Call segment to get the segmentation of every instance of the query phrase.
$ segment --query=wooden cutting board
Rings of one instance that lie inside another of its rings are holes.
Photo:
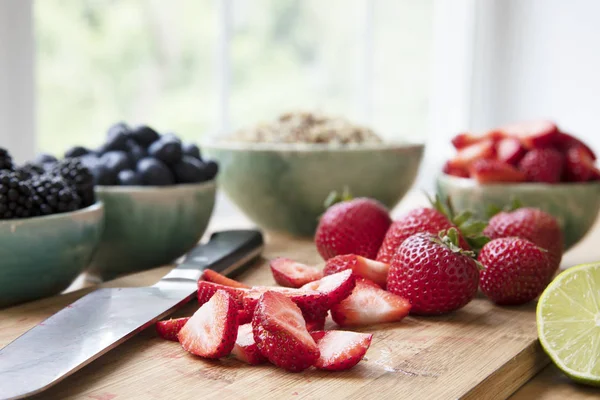
[[[454,398],[483,399],[506,398],[531,378],[549,362],[537,341],[534,304],[512,308],[498,308],[480,296],[463,309],[443,317],[409,317],[399,323],[366,327],[361,331],[374,333],[372,345],[363,361],[349,371],[333,373],[310,369],[301,373],[289,373],[270,365],[249,366],[230,358],[214,361],[207,361],[188,354],[178,344],[159,339],[152,328],[148,329],[39,396],[44,399],[177,399],[200,398],[206,399],[251,398],[361,398],[446,399]],[[36,324],[91,290],[87,289],[0,311],[0,348]],[[284,255],[308,263],[319,263],[319,258],[311,242],[279,237],[268,238],[264,258],[238,278],[249,284],[274,284],[266,259]],[[163,267],[112,281],[104,286],[143,286],[153,284],[168,271],[170,267]],[[175,315],[191,315],[197,306],[191,303]],[[335,328],[335,324],[329,320],[327,329]]]

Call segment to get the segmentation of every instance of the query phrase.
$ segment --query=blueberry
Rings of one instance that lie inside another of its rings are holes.
[[[128,170],[123,170],[119,172],[117,179],[119,185],[130,186],[137,186],[142,185],[142,180],[139,174],[132,170],[126,169]]]
[[[199,147],[195,144],[191,143],[187,143],[182,146],[182,150],[184,155],[190,156],[200,160],[202,159]]]
[[[171,185],[175,183],[175,180],[173,175],[169,169],[164,163],[157,159],[149,157],[146,157],[138,162],[137,167],[137,171],[139,174],[144,185],[159,186]]]
[[[107,136],[107,140],[98,150],[99,153],[102,154],[112,151],[126,151],[127,149],[126,143],[129,137],[129,128],[124,123],[120,123],[112,126],[108,131]]]
[[[173,132],[170,132],[166,133],[161,136],[161,139],[168,140],[173,140],[178,142],[181,143],[181,141],[179,137],[174,133]]]
[[[88,168],[92,168],[94,166],[99,163],[99,159],[95,153],[89,153],[78,158],[84,166]]]
[[[164,137],[159,140],[153,143],[148,150],[149,155],[156,158],[161,161],[169,165],[177,164],[182,158],[182,147],[181,142],[174,140],[169,137]]]
[[[104,165],[105,164],[97,163],[95,165],[89,168],[91,172],[94,177],[94,185],[115,185],[117,182],[117,178],[116,174]]]
[[[76,146],[66,151],[64,155],[65,158],[71,158],[83,156],[90,153],[90,150],[84,147],[80,146]]]
[[[132,165],[130,161],[127,153],[123,151],[111,151],[106,153],[99,158],[99,163],[107,167],[115,176],[121,171],[126,169],[130,169]]]
[[[147,152],[146,149],[139,145],[135,140],[129,139],[126,144],[127,148],[127,152],[132,165],[137,165],[138,161],[147,156]]]
[[[154,130],[151,127],[143,125],[144,126],[139,126],[135,128],[130,132],[130,136],[136,143],[145,148],[149,147],[152,143],[159,139],[159,134]]]
[[[218,163],[212,160],[210,160],[205,163],[205,167],[207,171],[207,180],[211,180],[215,178],[219,170],[219,167]]]
[[[46,163],[53,163],[57,162],[57,158],[52,155],[48,154],[42,154],[44,153],[37,155],[33,161],[34,164],[42,165]]]
[[[124,134],[127,135],[130,131],[130,129],[128,125],[124,122],[119,122],[109,127],[106,137],[109,140],[113,139],[115,136]]]
[[[203,162],[193,157],[189,156],[184,156],[182,160],[178,164],[173,165],[172,170],[174,174],[177,183],[193,183],[202,182],[207,180],[207,173],[206,168]]]

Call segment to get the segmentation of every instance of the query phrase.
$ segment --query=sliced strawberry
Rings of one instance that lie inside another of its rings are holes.
[[[588,152],[583,146],[574,146],[569,148],[566,154],[565,171],[565,176],[567,181],[576,182],[583,182],[596,179],[600,172],[596,167],[593,159]]]
[[[555,140],[556,147],[564,153],[569,149],[573,147],[579,146],[583,148],[588,154],[591,159],[595,161],[597,157],[593,150],[590,147],[580,140],[569,134],[563,132],[559,132]]]
[[[214,294],[219,290],[225,291],[233,297],[237,302],[239,307],[242,305],[244,296],[249,289],[240,288],[236,288],[206,281],[202,280],[198,280],[198,289],[197,293],[198,303],[202,305],[211,299]]]
[[[497,141],[503,138],[504,136],[503,132],[495,130],[492,130],[482,135],[478,135],[466,132],[457,134],[451,141],[454,147],[459,150],[474,144],[479,143],[487,139],[489,139],[493,141]]]
[[[323,271],[325,275],[331,275],[350,268],[356,276],[368,279],[378,284],[385,289],[389,268],[389,264],[373,260],[368,259],[364,257],[351,254],[352,255],[345,255],[337,256],[328,260]]]
[[[512,124],[500,128],[506,135],[518,138],[526,149],[538,148],[551,146],[554,142],[559,133],[557,126],[553,122],[541,120],[539,121],[530,121]]]
[[[220,284],[226,286],[237,288],[249,288],[249,286],[242,283],[229,278],[215,271],[208,269],[203,271],[202,279],[206,281],[215,283]]]
[[[319,316],[314,316],[308,319],[305,317],[306,326],[308,331],[310,332],[319,330],[323,330],[325,325],[326,319],[328,314],[326,313],[323,314]]]
[[[478,160],[470,167],[471,176],[480,183],[516,182],[521,182],[526,181],[526,177],[524,173],[511,165],[497,160]]]
[[[323,277],[323,272],[314,267],[303,264],[287,258],[280,257],[275,259],[270,262],[271,271],[275,280],[279,285],[287,287],[298,288],[308,283],[319,279]]]
[[[329,307],[329,295],[320,291],[312,290],[305,288],[296,289],[296,288],[271,287],[267,286],[257,286],[250,289],[243,299],[243,308],[248,314],[253,314],[260,297],[265,293],[270,291],[279,293],[287,297],[299,307],[306,318],[311,318],[322,315]]]
[[[379,286],[372,282],[360,278],[356,280],[356,285],[350,296],[338,304],[332,307],[331,314],[334,321],[341,326],[350,326],[365,325],[398,321],[402,319],[409,313],[411,306],[409,302],[404,298],[381,289]]]
[[[211,299],[200,307],[182,328],[178,335],[179,341],[184,349],[192,354],[206,358],[218,358],[223,357],[229,354],[233,348],[236,340],[238,328],[237,316],[238,310],[237,302],[226,291],[218,290]]]
[[[257,305],[252,322],[253,334],[257,345],[262,354],[272,363],[289,371],[297,372],[307,369],[317,361],[320,355],[318,347],[308,331],[300,309],[292,300],[280,293],[269,291],[262,295]]]
[[[495,157],[495,152],[494,141],[490,139],[486,139],[479,142],[463,148],[459,150],[454,158],[448,161],[448,168],[457,169],[468,170],[471,165],[476,161],[482,159],[491,159]]]
[[[447,161],[444,166],[443,168],[443,172],[448,175],[456,176],[457,177],[468,178],[469,174],[468,170],[455,166],[451,161]]]
[[[529,150],[519,163],[519,168],[526,176],[528,181],[535,182],[547,183],[551,184],[560,182],[562,177],[565,164],[565,158],[561,152],[553,148],[541,148]]]
[[[372,341],[372,334],[344,331],[320,331],[310,332],[317,345],[321,355],[314,365],[318,369],[334,371],[346,370],[355,366],[365,355]]]
[[[326,299],[321,305],[321,309],[314,307],[311,313],[305,313],[307,317],[317,316],[349,296],[354,288],[355,284],[355,276],[352,270],[345,270],[334,274],[326,276],[319,281],[311,282],[301,288],[305,290],[315,290],[325,295]]]
[[[236,338],[235,344],[231,352],[232,355],[239,360],[252,365],[260,364],[266,361],[265,357],[261,353],[254,339],[252,326],[251,322],[238,326],[237,340]]]
[[[191,317],[185,317],[181,318],[159,321],[156,324],[156,329],[157,333],[161,338],[172,341],[178,341],[177,335],[190,318]]]
[[[505,138],[499,141],[496,146],[497,158],[499,161],[516,166],[526,153],[526,149],[522,145],[518,138]]]

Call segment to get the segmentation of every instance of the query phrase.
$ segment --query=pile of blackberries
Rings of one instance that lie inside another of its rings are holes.
[[[124,123],[117,123],[109,128],[106,140],[98,149],[92,150],[79,146],[69,149],[65,154],[66,158],[78,158],[91,171],[96,185],[136,185],[159,186],[171,185],[181,183],[199,183],[214,179],[218,171],[218,166],[216,162],[203,160],[200,153],[200,149],[195,144],[185,144],[174,134],[168,133],[161,135],[148,126],[139,126],[132,129]]]
[[[0,148],[0,219],[24,218],[47,215],[77,210],[95,203],[93,184],[93,178],[89,170],[77,159],[67,159],[60,161],[48,157],[40,158],[33,163],[29,163],[17,168],[14,164],[8,151]]]

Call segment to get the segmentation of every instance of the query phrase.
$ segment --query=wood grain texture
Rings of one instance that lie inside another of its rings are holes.
[[[366,359],[350,371],[334,373],[312,369],[296,375],[268,365],[251,367],[229,358],[218,361],[208,361],[189,355],[176,343],[160,340],[152,329],[148,329],[38,397],[45,399],[74,399],[79,398],[102,399],[139,399],[235,398],[322,398],[325,394],[334,398],[377,398],[392,397],[428,399],[461,398],[506,398],[549,362],[537,344],[533,304],[512,308],[500,308],[479,297],[463,309],[446,316],[422,318],[409,317],[400,323],[368,327],[360,330],[374,333],[373,342]],[[23,332],[90,290],[84,290],[8,309],[0,313],[0,346],[4,346]],[[310,241],[300,241],[279,236],[269,239],[265,258],[285,255],[310,264],[320,261]],[[169,268],[160,268],[111,281],[107,286],[142,286],[155,283]],[[262,259],[237,278],[249,284],[273,284],[267,261]],[[197,306],[191,303],[176,314],[190,315]],[[334,328],[333,321],[328,321],[329,327]]]

